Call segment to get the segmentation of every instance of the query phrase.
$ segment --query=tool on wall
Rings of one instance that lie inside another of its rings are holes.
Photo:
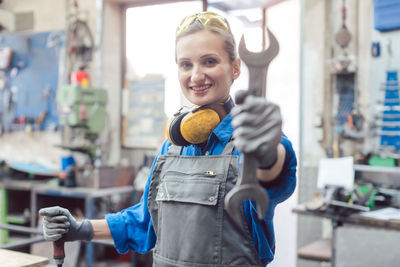
[[[68,28],[67,31],[67,53],[69,61],[69,66],[67,69],[69,75],[73,70],[78,68],[80,64],[88,63],[92,60],[95,47],[94,39],[89,26],[87,22],[87,12],[79,10],[78,2],[75,0],[73,2],[73,11],[69,15],[67,19]]]
[[[92,61],[92,56],[94,48],[94,42],[93,37],[89,28],[86,22],[79,19],[74,20],[69,26],[68,31],[68,53],[72,56],[74,56],[78,59],[84,62]]]
[[[360,90],[359,85],[357,82],[357,72],[355,67],[351,66],[351,62],[350,58],[345,50],[345,54],[349,59],[349,67],[344,70],[348,72],[348,74],[353,76],[352,81],[352,93],[353,97],[352,104],[352,108],[350,112],[348,112],[346,122],[343,126],[343,138],[350,139],[356,142],[363,141],[367,135],[365,127],[365,119],[361,111],[360,96]],[[343,0],[342,11],[342,22],[343,24],[342,29],[343,29],[341,34],[338,33],[339,39],[340,40],[336,42],[340,45],[343,44],[347,47],[348,44],[351,40],[351,35],[346,26],[345,21],[347,14],[345,1]],[[348,43],[340,42],[346,39],[346,35],[348,35],[347,39]],[[358,34],[358,29],[355,25],[356,37]],[[347,34],[342,32],[347,31]]]
[[[242,171],[235,186],[225,197],[225,207],[228,213],[239,223],[241,219],[241,208],[244,200],[252,199],[256,202],[257,211],[259,220],[263,218],[267,210],[269,200],[268,195],[264,189],[260,185],[256,176],[256,160],[254,156],[250,154],[244,153]],[[247,66],[249,70],[249,90],[243,92],[245,93],[236,96],[236,103],[242,103],[247,95],[250,94],[260,97],[265,97],[266,93],[266,80],[269,63],[275,58],[279,51],[279,44],[276,38],[268,28],[266,28],[270,42],[269,48],[258,53],[248,51],[243,36],[240,41],[239,48],[239,53],[240,57]]]
[[[340,46],[343,52],[342,55],[338,56],[337,58],[333,59],[333,65],[332,63],[333,71],[337,73],[341,72],[345,72],[349,70],[351,62],[351,59],[347,51],[347,49],[352,37],[350,32],[347,27],[346,22],[347,13],[346,4],[345,0],[342,0],[341,15],[342,15],[341,20],[342,18],[342,25],[338,32],[336,33],[335,38],[336,44]]]
[[[347,47],[351,40],[351,34],[348,29],[346,25],[346,17],[347,15],[346,4],[345,0],[342,0],[342,7],[341,11],[342,15],[342,26],[340,30],[337,33],[335,37],[336,43],[342,47],[342,49],[345,49]]]
[[[356,156],[356,161],[362,153],[362,144],[367,135],[364,117],[362,113],[360,101],[360,91],[358,85],[358,76],[355,58],[357,56],[351,55],[357,53],[357,47],[350,49],[349,45],[352,40],[352,35],[349,30],[346,23],[347,15],[346,1],[342,0],[341,4],[335,2],[335,7],[340,7],[341,19],[341,24],[340,28],[334,35],[335,39],[332,45],[332,49],[330,83],[329,87],[326,91],[323,110],[324,118],[328,123],[324,123],[324,146],[328,157]],[[358,36],[357,24],[354,26],[355,36]],[[356,8],[355,17],[357,17],[358,8]],[[358,23],[356,18],[354,23]],[[335,51],[337,55],[334,55]]]

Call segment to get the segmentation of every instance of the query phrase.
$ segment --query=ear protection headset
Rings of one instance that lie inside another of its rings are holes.
[[[182,112],[182,109],[177,112],[169,122],[169,126],[167,128],[167,137],[170,142],[178,146],[186,146],[192,144],[200,144],[206,142],[211,133],[230,111],[235,104],[230,96],[224,103],[216,103],[199,107],[191,111]]]

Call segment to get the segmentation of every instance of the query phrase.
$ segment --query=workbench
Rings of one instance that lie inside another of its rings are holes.
[[[19,202],[23,203],[30,211],[30,218],[29,223],[31,228],[37,227],[38,211],[41,208],[51,206],[64,206],[67,208],[71,208],[76,205],[83,206],[84,213],[84,217],[90,219],[96,219],[95,212],[95,200],[116,195],[128,194],[133,199],[135,195],[135,191],[133,186],[125,186],[99,189],[79,187],[69,188],[50,185],[43,181],[35,181],[15,180],[11,178],[4,178],[0,183],[0,187],[2,191],[3,200],[9,198],[10,191],[24,191],[28,199],[26,200],[21,199]],[[86,251],[85,256],[86,266],[89,267],[93,266],[94,256],[94,244],[91,242],[87,242],[85,247]],[[7,205],[3,205],[0,218],[0,223],[4,224],[8,223]],[[113,242],[104,242],[111,245]],[[5,236],[4,231],[2,229],[4,237]]]
[[[49,259],[44,257],[32,255],[25,253],[18,252],[10,250],[2,249],[0,249],[0,258],[1,266],[4,267],[39,267],[49,263]]]
[[[35,222],[34,222],[30,212],[34,210],[32,205],[33,201],[32,196],[32,189],[36,186],[42,185],[46,181],[36,180],[21,180],[9,178],[4,178],[0,180],[0,192],[1,196],[0,215],[0,224],[6,224],[11,223],[21,225],[35,225]],[[9,234],[7,230],[1,230],[1,243],[5,244],[9,242]],[[24,214],[24,210],[29,210],[28,214]],[[14,208],[10,208],[11,204]]]
[[[331,220],[332,226],[332,238],[329,240],[318,240],[298,250],[298,257],[300,258],[321,261],[330,261],[332,267],[355,267],[374,266],[385,267],[400,266],[400,255],[398,251],[400,236],[400,220],[385,220],[366,217],[356,213],[346,216],[339,214],[335,214],[307,209],[305,204],[300,204],[292,210],[299,215],[312,216]]]

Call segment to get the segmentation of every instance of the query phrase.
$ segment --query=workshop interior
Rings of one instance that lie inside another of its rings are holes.
[[[139,202],[159,148],[167,137],[168,120],[182,107],[190,105],[181,93],[176,73],[175,50],[175,30],[184,14],[205,11],[222,13],[229,21],[238,45],[243,34],[248,50],[261,51],[273,46],[279,47],[269,67],[264,83],[267,89],[264,97],[280,106],[284,133],[292,142],[297,158],[297,181],[295,193],[274,211],[275,257],[268,267],[400,267],[398,248],[400,231],[400,0],[57,0],[0,0],[0,266],[153,266],[152,252],[118,254],[112,240],[93,240],[89,242],[50,242],[43,239],[42,219],[38,212],[42,207],[57,206],[67,208],[77,220],[85,218],[98,219],[109,213],[118,212]],[[248,86],[250,71],[242,61],[241,76],[232,84],[231,95]]]

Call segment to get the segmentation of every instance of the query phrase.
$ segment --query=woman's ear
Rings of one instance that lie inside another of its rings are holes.
[[[240,75],[241,60],[239,58],[237,59],[233,62],[232,67],[233,80],[237,79]]]

